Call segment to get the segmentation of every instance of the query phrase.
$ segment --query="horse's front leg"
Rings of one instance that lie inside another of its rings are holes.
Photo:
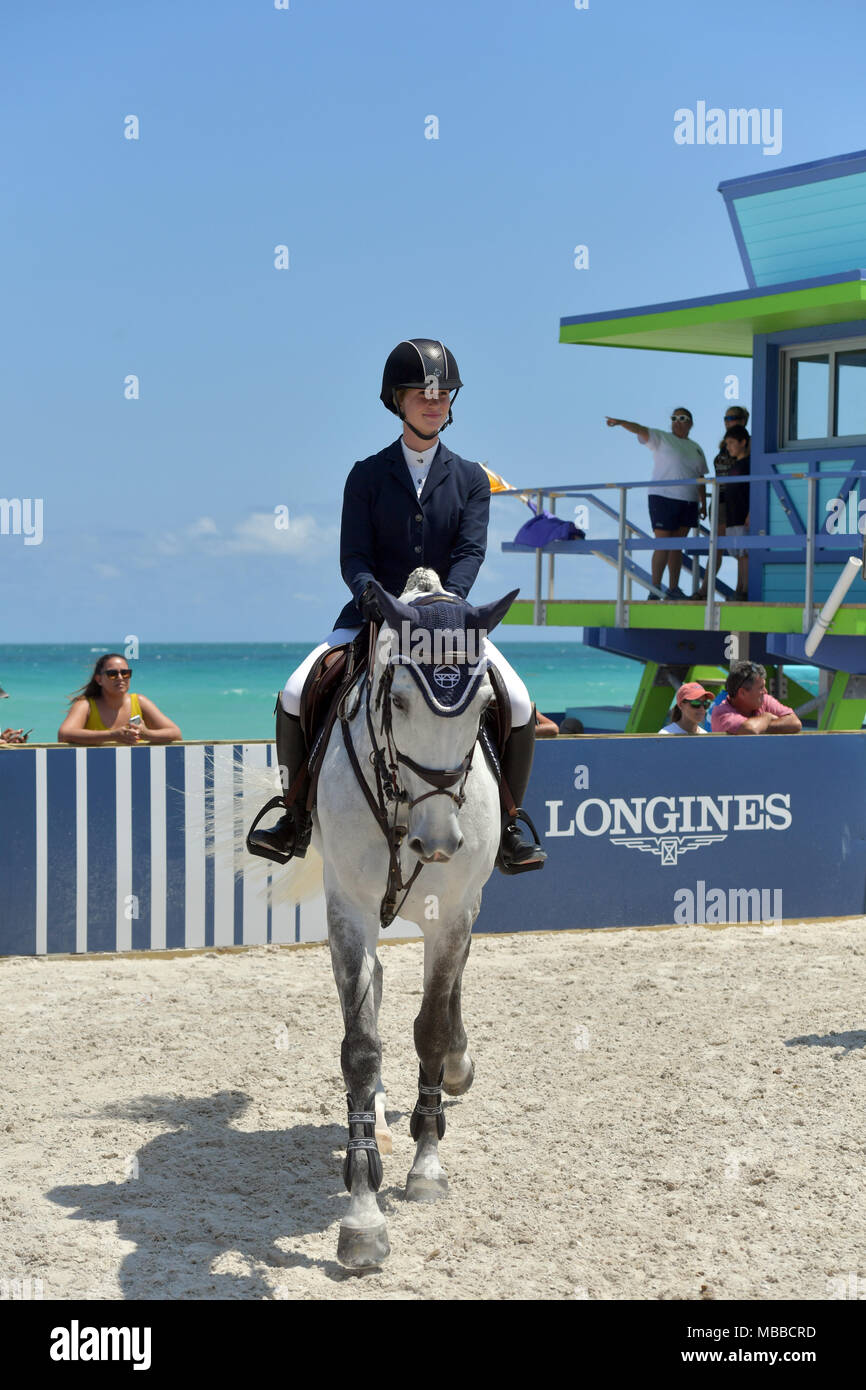
[[[468,1053],[460,1012],[460,982],[470,944],[473,915],[464,911],[457,920],[425,928],[424,994],[421,1009],[414,1023],[415,1046],[419,1059],[419,1095],[410,1123],[410,1132],[416,1143],[415,1159],[407,1178],[406,1197],[414,1201],[437,1201],[448,1195],[448,1180],[439,1160],[438,1145],[445,1132],[445,1117],[442,1105],[442,1090],[448,1070],[449,1090],[456,1094],[470,1086],[474,1067]]]
[[[381,994],[381,974],[377,991],[376,950],[378,920],[365,918],[336,894],[328,894],[328,925],[333,968],[341,1003],[345,1028],[341,1051],[341,1064],[347,1091],[349,1134],[343,1178],[350,1193],[350,1204],[339,1231],[338,1260],[352,1269],[382,1265],[390,1251],[386,1227],[376,1196],[384,1174],[376,1138],[376,1089],[380,1086],[381,1046],[377,1026],[378,999]]]
[[[393,1150],[393,1135],[386,1118],[386,1096],[380,1073],[377,1079],[375,1094],[375,1136],[380,1154],[391,1154]],[[378,1017],[382,994],[383,972],[381,962],[376,955],[374,969],[375,1003],[375,1017],[378,1030]]]

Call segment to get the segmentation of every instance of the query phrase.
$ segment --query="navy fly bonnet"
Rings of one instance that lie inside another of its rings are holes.
[[[484,652],[484,639],[500,621],[519,592],[515,590],[496,602],[476,607],[459,598],[452,599],[440,594],[419,596],[407,603],[395,598],[373,581],[386,626],[391,630],[390,654],[386,658],[390,664],[407,666],[429,707],[438,715],[453,716],[461,713],[474,695],[488,668],[488,660]]]

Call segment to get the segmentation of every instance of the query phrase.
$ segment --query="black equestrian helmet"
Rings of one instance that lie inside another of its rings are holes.
[[[380,399],[388,409],[402,418],[402,414],[394,398],[394,393],[401,388],[413,388],[422,389],[435,383],[441,389],[458,391],[462,385],[457,364],[453,354],[438,340],[420,338],[401,342],[389,355],[385,364]]]

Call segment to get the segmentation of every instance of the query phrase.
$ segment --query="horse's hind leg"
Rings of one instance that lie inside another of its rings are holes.
[[[382,1180],[382,1166],[375,1134],[375,1098],[381,1063],[381,1047],[376,1022],[375,951],[379,922],[365,922],[329,896],[328,923],[333,967],[346,1027],[341,1050],[342,1069],[348,1095],[349,1135],[343,1178],[350,1193],[349,1208],[341,1224],[337,1257],[346,1267],[362,1269],[381,1265],[390,1252],[385,1222],[375,1197]]]
[[[439,1160],[438,1145],[445,1131],[445,1118],[441,1103],[441,1094],[447,1061],[451,1058],[456,1070],[465,1076],[464,1055],[468,1056],[462,1022],[455,1037],[454,1016],[460,1017],[459,981],[468,951],[468,940],[472,919],[467,913],[460,921],[425,934],[425,976],[422,1006],[414,1025],[415,1042],[420,1064],[418,1101],[411,1117],[410,1131],[417,1144],[415,1159],[407,1178],[406,1199],[417,1201],[437,1201],[448,1195],[448,1180]]]

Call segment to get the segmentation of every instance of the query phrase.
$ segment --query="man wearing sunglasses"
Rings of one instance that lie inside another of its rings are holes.
[[[711,717],[712,731],[737,735],[744,734],[785,734],[801,732],[801,721],[791,708],[784,706],[766,692],[766,669],[761,665],[747,661],[738,661],[731,664],[726,683],[726,698],[713,708]]]
[[[701,446],[687,438],[694,422],[688,408],[678,407],[672,412],[670,432],[650,428],[637,423],[606,416],[608,426],[620,425],[637,436],[639,442],[649,447],[654,456],[653,481],[648,498],[651,525],[656,538],[684,537],[707,514],[705,486],[697,480],[708,473],[707,462]],[[688,596],[678,587],[682,560],[682,550],[657,550],[652,553],[651,574],[654,587],[660,588],[666,565],[669,573],[668,599],[682,599]],[[650,593],[649,599],[658,599],[657,593]],[[678,484],[674,480],[689,479]]]

